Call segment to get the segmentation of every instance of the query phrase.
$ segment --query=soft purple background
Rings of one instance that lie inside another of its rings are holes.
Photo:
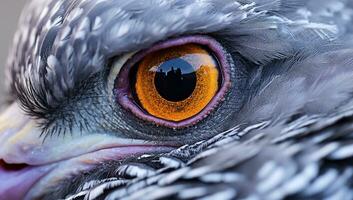
[[[14,32],[15,32],[17,26],[17,22],[18,18],[26,0],[1,0],[0,3],[0,59],[0,67],[1,65],[0,74],[0,102],[1,104],[5,100],[4,95],[4,66],[6,62],[6,59],[9,47],[11,45]]]

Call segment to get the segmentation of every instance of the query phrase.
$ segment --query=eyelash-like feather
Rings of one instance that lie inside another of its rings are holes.
[[[82,83],[80,87],[74,92],[73,92],[71,97],[61,105],[60,109],[56,109],[49,112],[47,114],[44,118],[35,118],[38,122],[39,127],[42,129],[41,137],[43,137],[45,141],[46,137],[60,136],[64,136],[69,133],[71,134],[73,133],[73,129],[78,130],[80,134],[91,132],[97,128],[96,126],[100,124],[99,120],[102,113],[103,108],[100,108],[101,104],[99,101],[102,99],[107,100],[110,96],[106,94],[104,89],[100,89],[102,86],[101,76],[103,74],[99,73]]]

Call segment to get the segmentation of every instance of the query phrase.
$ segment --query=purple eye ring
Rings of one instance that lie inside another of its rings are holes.
[[[179,129],[189,127],[195,125],[209,115],[224,99],[224,97],[231,85],[230,74],[230,66],[227,59],[226,53],[221,45],[214,39],[208,36],[200,35],[193,35],[170,39],[156,44],[150,48],[138,52],[129,59],[122,67],[115,80],[113,92],[115,97],[116,102],[120,104],[124,109],[128,110],[140,119],[156,124],[158,126],[162,126],[175,129]],[[156,117],[150,114],[142,108],[136,100],[133,94],[133,88],[130,81],[131,71],[143,58],[149,54],[168,48],[180,46],[188,44],[194,44],[206,47],[214,56],[218,63],[221,80],[221,84],[218,90],[209,103],[200,112],[193,116],[184,120],[175,122]]]

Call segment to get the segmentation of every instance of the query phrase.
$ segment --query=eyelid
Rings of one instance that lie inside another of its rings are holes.
[[[116,78],[127,61],[132,58],[135,53],[136,55],[136,52],[133,52],[125,54],[113,60],[111,70],[110,68],[109,74],[107,80],[107,85],[108,91],[109,91],[112,98],[113,99],[114,99],[114,95],[113,92]]]

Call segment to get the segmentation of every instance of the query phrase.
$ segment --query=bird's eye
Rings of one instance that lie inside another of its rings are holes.
[[[145,51],[139,52],[130,59],[122,68],[116,77],[114,90],[117,102],[140,118],[157,124],[173,128],[180,128],[192,125],[204,118],[215,108],[224,95],[230,83],[227,63],[220,58],[223,53],[219,45],[216,41],[201,37],[196,40],[192,38],[175,39],[160,43]]]
[[[194,44],[187,44],[182,46],[178,46],[160,50],[152,53],[143,58],[140,63],[136,66],[136,72],[131,72],[131,80],[134,80],[132,84],[134,92],[141,106],[150,114],[159,118],[172,121],[181,121],[189,118],[195,115],[205,108],[212,99],[218,90],[218,86],[220,81],[217,61],[201,46]]]

